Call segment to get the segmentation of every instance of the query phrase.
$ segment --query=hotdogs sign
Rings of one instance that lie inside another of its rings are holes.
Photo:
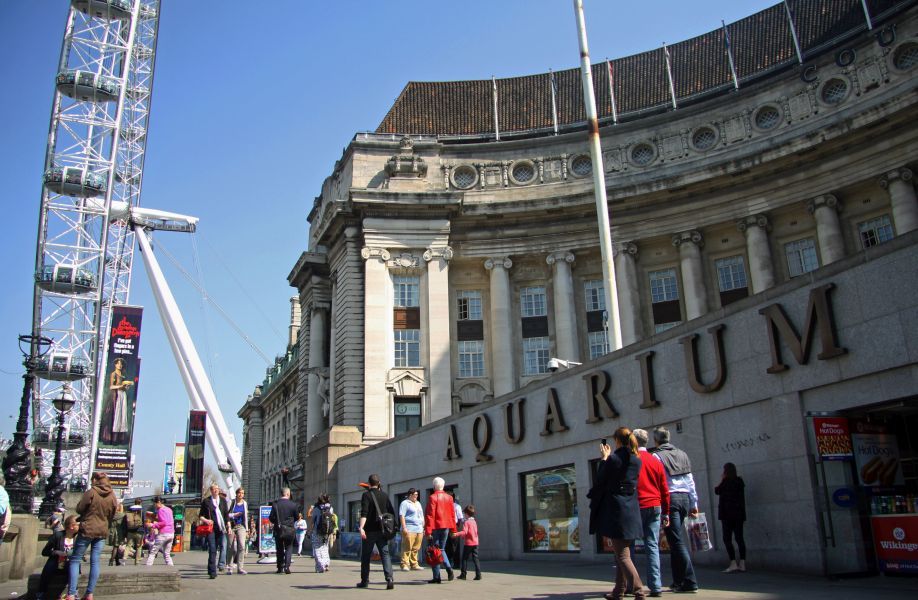
[[[847,350],[838,344],[829,295],[835,284],[827,283],[810,290],[805,319],[799,336],[779,303],[771,304],[758,311],[765,319],[769,343],[771,363],[765,370],[771,375],[790,369],[782,355],[782,341],[799,365],[807,364],[815,336],[820,340],[819,360],[831,359],[845,354]],[[682,345],[687,383],[697,394],[708,394],[720,390],[726,382],[727,374],[723,337],[727,325],[719,324],[707,329],[714,350],[715,374],[703,382],[700,373],[698,351],[698,333],[679,338],[678,343]],[[611,376],[605,371],[598,369],[584,375],[587,424],[617,418],[619,414],[610,396]],[[543,417],[539,436],[548,436],[569,430],[556,389],[549,388],[541,407],[534,407]],[[503,419],[504,438],[508,444],[520,444],[526,436],[524,413],[526,398],[517,398],[504,405],[500,412]],[[653,359],[655,353],[651,350],[635,356],[640,375],[642,394],[639,409],[648,409],[660,406],[654,388]],[[488,413],[479,413],[474,419],[471,436],[477,462],[487,462],[494,458],[489,452],[494,428]],[[836,418],[834,425],[826,422],[825,441],[819,450],[837,458],[850,457],[852,452],[845,423],[844,430]],[[462,454],[456,424],[449,424],[447,428],[445,459],[449,461],[461,458]],[[842,438],[848,443],[845,447]]]

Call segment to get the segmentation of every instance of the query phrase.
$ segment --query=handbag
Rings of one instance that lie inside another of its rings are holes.
[[[213,533],[213,524],[199,524],[195,530],[195,534],[200,537],[204,537],[209,535]]]
[[[705,513],[699,512],[696,517],[687,517],[684,522],[692,551],[700,552],[701,551],[708,551],[713,549],[713,545],[711,541]]]
[[[437,566],[443,563],[443,558],[441,549],[436,545],[430,543],[427,547],[425,555],[425,562],[432,567]]]
[[[382,513],[375,495],[373,493],[371,489],[365,492],[370,494],[377,512],[377,519],[380,526],[380,531],[384,540],[388,541],[395,537],[397,533],[396,521],[394,515],[388,512]]]

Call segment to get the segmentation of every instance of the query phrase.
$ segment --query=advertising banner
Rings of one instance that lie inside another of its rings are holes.
[[[165,493],[171,493],[169,490],[169,481],[173,474],[172,462],[166,462],[164,468],[164,472],[163,477],[162,488]]]
[[[142,307],[114,305],[111,314],[112,324],[108,340],[108,353],[104,376],[99,383],[104,388],[99,428],[99,442],[93,470],[107,472],[113,488],[128,488],[130,475],[130,456],[140,368],[139,349],[142,315]]]
[[[276,547],[273,530],[273,526],[269,519],[272,506],[259,506],[259,519],[258,552],[263,554],[276,552]]]
[[[173,456],[173,475],[176,483],[175,488],[171,493],[183,493],[183,486],[182,486],[184,475],[185,443],[179,442],[175,444]]]
[[[885,572],[918,573],[918,516],[910,515],[884,515],[871,517],[875,549],[880,569]]]
[[[818,454],[822,460],[851,460],[853,456],[853,451],[848,420],[846,417],[814,417],[813,423]]]
[[[904,484],[904,478],[901,467],[899,456],[898,444],[896,436],[891,434],[858,434],[851,435],[859,481],[860,485],[875,488],[881,488]]]
[[[206,411],[191,410],[189,416],[187,437],[185,450],[186,454],[184,462],[185,472],[183,483],[183,493],[201,493],[203,486],[206,423],[207,415]]]

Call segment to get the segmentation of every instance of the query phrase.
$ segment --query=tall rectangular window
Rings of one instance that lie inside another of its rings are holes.
[[[654,319],[655,332],[659,333],[675,326],[681,322],[681,308],[679,302],[679,293],[675,268],[671,268],[648,272],[651,294],[653,319]]]
[[[421,425],[421,405],[419,400],[408,398],[396,398],[394,405],[394,415],[395,435],[397,436],[419,428]]]
[[[457,297],[458,320],[482,320],[481,299],[481,292],[476,290],[458,290]]]
[[[549,337],[531,337],[523,339],[523,349],[524,353],[523,362],[523,371],[524,375],[534,375],[548,373],[548,364],[550,349]]]
[[[893,230],[891,222],[888,215],[881,216],[858,224],[858,228],[863,248],[867,248],[881,244],[893,238]]]
[[[393,276],[394,298],[394,307],[419,307],[419,277],[413,276]]]
[[[814,270],[819,267],[815,244],[813,238],[806,238],[785,244],[785,252],[788,268],[789,277],[795,277]]]
[[[522,317],[538,317],[547,315],[546,300],[546,292],[544,286],[537,286],[533,287],[525,287],[520,290],[520,308]]]
[[[416,329],[394,329],[395,345],[395,367],[420,367],[420,330]]]
[[[584,287],[587,331],[588,335],[588,344],[590,359],[594,359],[609,352],[609,347],[607,334],[604,321],[605,309],[605,297],[604,282],[600,279],[584,281]]]
[[[604,282],[601,280],[584,280],[585,306],[587,312],[605,310],[605,301]]]
[[[607,354],[610,350],[609,346],[607,333],[605,330],[588,332],[588,340],[590,356],[591,360]]]
[[[721,305],[725,306],[731,303],[748,296],[748,288],[747,277],[745,269],[744,260],[742,256],[733,256],[716,260],[715,265],[718,276],[718,282],[720,294]]]
[[[461,378],[468,377],[484,377],[483,348],[483,341],[479,340],[468,340],[466,341],[458,341],[459,367],[459,372],[458,376]]]

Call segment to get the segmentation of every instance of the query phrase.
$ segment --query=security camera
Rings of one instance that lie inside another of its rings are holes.
[[[555,358],[550,358],[547,364],[547,367],[550,372],[555,372],[559,369],[560,365],[560,361]]]
[[[582,365],[582,362],[570,361],[553,357],[548,360],[547,366],[548,370],[552,372],[556,372],[559,368],[563,368],[568,369],[573,367]]]

